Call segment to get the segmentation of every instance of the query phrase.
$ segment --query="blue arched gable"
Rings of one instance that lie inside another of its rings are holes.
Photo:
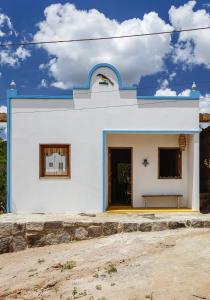
[[[113,65],[106,63],[101,63],[96,65],[90,70],[90,71],[88,75],[88,79],[86,83],[86,84],[76,87],[73,88],[73,90],[78,89],[90,89],[91,80],[94,72],[98,69],[104,67],[111,69],[115,74],[117,78],[119,87],[119,90],[136,90],[137,88],[133,86],[124,86],[122,80],[120,73]]]

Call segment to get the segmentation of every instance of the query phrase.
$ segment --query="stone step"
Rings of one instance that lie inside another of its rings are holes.
[[[116,222],[104,221],[102,222],[82,221],[69,222],[63,221],[33,222],[18,223],[12,222],[0,222],[0,254],[10,252],[18,251],[33,247],[40,247],[49,245],[65,243],[107,236],[114,234],[121,233],[133,232],[137,231],[141,232],[160,231],[170,229],[185,228],[189,227],[196,228],[210,228],[210,220],[198,218],[198,219],[183,218],[183,221],[167,221],[157,220],[141,222]]]

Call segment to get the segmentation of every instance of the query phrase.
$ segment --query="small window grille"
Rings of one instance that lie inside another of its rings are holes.
[[[40,177],[70,177],[70,145],[63,145],[56,144],[50,145],[46,144],[48,145],[40,145]]]

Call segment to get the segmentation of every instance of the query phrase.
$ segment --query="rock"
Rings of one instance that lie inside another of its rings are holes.
[[[210,221],[204,221],[204,227],[206,228],[210,228]]]
[[[12,233],[13,235],[17,235],[19,234],[24,235],[25,233],[26,225],[23,223],[14,223],[12,229]]]
[[[43,232],[27,234],[27,238],[28,244],[29,247],[33,247],[37,246],[38,247],[42,246],[49,245],[64,243],[68,242],[72,240],[71,236],[67,230],[63,230],[63,222],[59,222],[55,221],[57,222],[46,222],[44,225],[44,230]]]
[[[92,217],[96,217],[96,214],[92,213],[79,213],[80,216],[85,216]]]
[[[143,224],[139,224],[138,227],[138,231],[147,232],[148,232],[152,231],[152,227],[153,223],[141,223]]]
[[[144,218],[153,219],[158,219],[160,218],[156,217],[154,213],[150,213],[152,214],[146,214],[140,215]]]
[[[92,225],[94,226],[89,226],[88,229],[88,234],[89,236],[95,238],[93,237],[98,237],[102,235],[102,227],[100,226],[96,226]]]
[[[204,221],[200,220],[192,220],[191,225],[191,227],[196,228],[203,228],[204,226]]]
[[[187,220],[186,223],[186,227],[191,227],[191,220]]]
[[[71,237],[68,232],[63,231],[63,232],[55,236],[57,236],[57,240],[58,242],[57,241],[58,245],[60,243],[67,243],[71,241]]]
[[[27,245],[26,239],[23,237],[25,236],[17,235],[15,236],[14,236],[12,240],[11,247],[12,251],[14,252],[26,249]]]
[[[30,223],[26,223],[26,231],[29,232],[40,232],[44,230],[44,223],[42,222],[28,222]]]
[[[61,221],[47,221],[49,222],[45,222],[44,225],[44,230],[50,232],[54,231],[58,232],[56,231],[63,229],[63,222]]]
[[[73,222],[65,222],[64,221],[63,226],[64,229],[73,228],[75,227],[75,223]]]
[[[74,226],[77,227],[88,227],[92,225],[98,225],[96,222],[96,224],[91,221],[78,221],[74,223]]]
[[[66,243],[70,241],[70,235],[66,232],[65,231],[61,233],[50,233],[45,235],[39,240],[39,244],[42,246],[49,245],[57,244]]]
[[[168,225],[167,222],[154,222],[152,225],[152,231],[160,231],[168,229]]]
[[[118,223],[116,222],[105,222],[103,226],[103,233],[105,236],[114,234],[118,233]]]
[[[169,221],[168,224],[168,229],[177,229],[186,227],[187,225],[185,222],[181,221]]]
[[[42,237],[42,235],[38,233],[30,233],[32,234],[27,234],[26,237],[27,243],[29,248],[32,247],[38,247],[42,246],[41,242],[40,241]]]
[[[120,222],[119,224],[118,222],[117,233],[122,233],[124,229],[124,224]]]
[[[132,232],[137,231],[137,223],[124,223],[123,226],[123,232]]]
[[[75,228],[74,223],[70,222],[68,222],[70,223],[66,222],[63,224],[64,232],[66,232],[70,235],[70,239],[71,241],[74,240],[75,232]]]
[[[77,228],[75,230],[75,239],[78,240],[84,240],[88,238],[88,232],[85,228],[81,227]]]
[[[43,289],[48,289],[53,287],[59,282],[55,280],[52,281],[48,282],[44,285]]]
[[[12,237],[3,237],[5,238],[0,238],[0,254],[1,254],[5,253],[10,252],[11,238]]]
[[[0,223],[0,238],[7,237],[5,236],[10,236],[12,233],[12,223]]]

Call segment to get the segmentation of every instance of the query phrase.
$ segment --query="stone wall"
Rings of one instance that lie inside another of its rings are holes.
[[[10,252],[18,251],[33,247],[38,247],[69,242],[101,237],[124,232],[133,232],[138,231],[142,232],[159,231],[169,229],[173,229],[190,227],[197,228],[210,228],[210,221],[208,220],[195,219],[191,220],[177,221],[162,221],[156,220],[156,221],[136,223],[132,222],[127,223],[123,222],[71,222],[59,221],[37,222],[15,223],[10,222],[0,223],[0,254]]]

